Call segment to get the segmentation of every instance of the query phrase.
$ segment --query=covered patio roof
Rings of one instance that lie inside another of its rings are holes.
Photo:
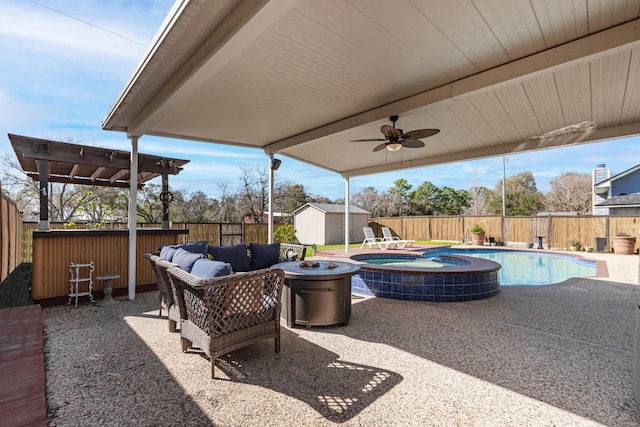
[[[148,51],[103,120],[103,129],[127,132],[129,136],[153,135],[259,148],[270,154],[279,154],[335,171],[347,177],[624,137],[640,134],[640,0],[616,1],[497,0],[444,2],[437,0],[414,1],[216,0],[177,0]],[[380,142],[348,142],[355,139],[381,138],[380,126],[389,123],[390,115],[399,115],[398,126],[406,131],[434,127],[442,132],[426,139],[424,148],[404,148],[398,151],[371,151]]]
[[[36,182],[42,178],[40,167],[40,159],[47,162],[46,176],[49,182],[53,182],[129,188],[131,162],[129,152],[49,140],[10,134],[8,136],[20,164],[25,173]],[[138,174],[137,183],[140,188],[148,181],[164,174],[177,175],[189,160],[171,159],[152,155],[138,154]]]

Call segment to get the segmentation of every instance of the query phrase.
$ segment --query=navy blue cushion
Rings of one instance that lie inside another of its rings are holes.
[[[212,255],[213,260],[229,263],[234,272],[245,272],[250,270],[249,259],[247,255],[247,248],[245,244],[240,244],[232,246],[208,246],[208,253]]]
[[[207,241],[201,241],[184,244],[174,245],[160,246],[160,257],[172,263],[172,258],[174,255],[176,249],[180,248],[184,249],[189,252],[196,253],[200,253],[206,256],[207,254]]]
[[[251,269],[256,270],[270,267],[279,262],[280,243],[266,244],[262,244],[250,243],[251,263]]]
[[[172,262],[180,267],[183,271],[191,272],[193,265],[196,260],[204,258],[204,255],[200,253],[193,253],[179,247],[175,252],[173,256]]]
[[[200,278],[205,279],[216,277],[229,275],[231,272],[231,264],[218,261],[213,261],[205,259],[199,259],[195,261],[191,270],[191,274]]]

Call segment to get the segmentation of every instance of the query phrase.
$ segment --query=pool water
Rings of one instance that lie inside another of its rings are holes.
[[[425,250],[425,257],[430,258],[442,255],[462,255],[483,258],[499,263],[502,267],[499,271],[499,280],[501,285],[546,285],[561,282],[573,277],[595,276],[596,272],[596,262],[577,258],[569,255],[546,253],[540,253],[529,251],[490,249],[448,249],[439,251]]]

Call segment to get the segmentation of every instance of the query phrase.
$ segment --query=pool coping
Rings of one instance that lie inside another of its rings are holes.
[[[386,267],[383,265],[369,264],[364,261],[353,259],[354,256],[383,257],[387,257],[391,258],[400,255],[415,256],[415,252],[411,253],[406,252],[402,253],[398,252],[381,254],[377,253],[356,254],[348,257],[354,262],[360,265],[365,264],[367,269],[385,272],[390,272],[397,271],[424,274],[450,275],[462,273],[470,273],[474,272],[481,273],[486,273],[500,270],[502,266],[498,263],[490,260],[462,255],[445,255],[439,257],[463,261],[467,264],[445,265],[431,270],[427,270],[416,267],[406,267],[395,265],[391,267]]]

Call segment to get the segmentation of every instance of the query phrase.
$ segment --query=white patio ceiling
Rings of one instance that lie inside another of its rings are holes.
[[[274,0],[270,1],[195,0],[177,1],[148,52],[104,120],[103,129],[124,131],[133,136],[154,135],[259,148],[341,173],[346,177],[640,134],[640,0]],[[426,148],[371,152],[377,142],[348,142],[353,139],[382,137],[379,129],[393,113],[400,116],[397,126],[407,131],[422,128],[439,128],[442,132],[424,140]]]

